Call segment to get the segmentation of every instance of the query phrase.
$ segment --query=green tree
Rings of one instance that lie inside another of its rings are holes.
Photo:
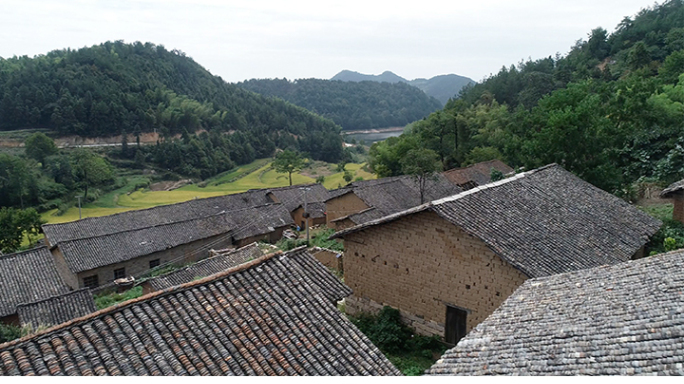
[[[44,134],[39,132],[28,137],[25,142],[25,152],[28,157],[34,159],[40,163],[45,167],[45,158],[52,155],[56,154],[58,150],[53,140]]]
[[[85,149],[78,149],[72,152],[73,171],[78,183],[84,190],[84,201],[87,201],[88,190],[90,186],[94,186],[103,185],[113,181],[113,174],[112,169],[108,162],[103,158]]]
[[[408,175],[412,175],[419,187],[421,204],[425,203],[425,195],[427,188],[428,182],[435,179],[435,175],[441,168],[441,163],[438,154],[433,150],[421,148],[409,151],[403,159],[401,159],[402,171]]]
[[[31,208],[25,210],[3,207],[0,211],[0,250],[4,253],[10,253],[19,249],[21,245],[24,235],[28,236],[30,242],[33,242],[33,238],[40,233],[40,226],[44,223],[35,209]]]
[[[302,155],[298,152],[293,151],[289,150],[285,150],[277,154],[273,162],[273,165],[277,173],[288,173],[289,181],[289,185],[292,186],[292,173],[300,171],[305,165],[305,160]]]

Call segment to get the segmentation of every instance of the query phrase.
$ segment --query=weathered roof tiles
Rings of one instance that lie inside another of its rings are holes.
[[[142,284],[148,286],[151,291],[156,291],[194,281],[194,280],[215,274],[263,256],[263,255],[256,242],[241,248],[223,252],[180,269],[149,279]]]
[[[75,291],[31,303],[25,303],[17,306],[17,311],[20,323],[23,326],[30,325],[34,330],[42,327],[53,326],[97,311],[92,293],[88,288]]]
[[[630,259],[661,226],[661,222],[618,198],[589,184],[557,165],[554,164],[479,187],[353,227],[334,234],[331,238],[340,238],[372,226],[395,220],[416,213],[428,210],[435,212],[448,222],[479,238],[497,254],[529,277],[536,277],[622,262]]]
[[[17,304],[28,303],[58,295],[68,293],[70,289],[58,273],[53,257],[47,247],[40,247],[28,251],[0,256],[0,317],[12,315],[17,312]]]
[[[7,375],[197,375],[396,375],[400,373],[382,354],[335,306],[323,293],[318,279],[308,273],[295,258],[314,258],[307,252],[296,252],[271,254],[216,275],[194,282],[160,291],[120,304],[33,335],[0,346],[0,374]]]
[[[528,280],[491,315],[444,355],[427,373],[439,375],[684,375],[684,269],[684,251],[678,251],[619,264]]]

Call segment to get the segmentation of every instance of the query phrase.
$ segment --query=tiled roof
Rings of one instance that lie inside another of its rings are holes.
[[[29,325],[35,330],[42,326],[48,326],[57,325],[62,323],[97,311],[94,301],[92,293],[88,288],[79,290],[31,303],[21,304],[17,307],[17,312],[22,326]]]
[[[400,373],[368,339],[322,293],[317,278],[308,274],[294,259],[299,257],[312,258],[308,253],[296,251],[291,253],[278,253],[266,256],[205,279],[150,294],[106,309],[34,335],[0,345],[0,374],[11,375],[49,374],[94,375],[332,375],[395,375]]]
[[[17,305],[44,299],[69,292],[70,288],[66,284],[57,271],[53,257],[46,246],[23,252],[0,256],[0,318],[17,313]]]
[[[409,176],[394,177],[356,182],[344,189],[352,192],[372,209],[357,213],[339,219],[350,218],[355,224],[360,224],[417,206],[421,204],[419,186],[413,177]],[[453,195],[462,191],[459,187],[450,182],[442,174],[437,174],[435,180],[428,180],[424,200],[429,201]]]
[[[272,188],[268,190],[271,193],[291,212],[302,205],[303,207],[305,196],[308,204],[315,203],[321,203],[328,199],[329,195],[329,191],[321,184],[309,184],[307,185],[299,185],[277,188]],[[303,188],[307,188],[306,197]]]
[[[270,204],[262,206],[230,211],[206,217],[181,222],[177,222],[112,234],[60,242],[59,248],[62,252],[71,271],[77,273],[108,265],[122,262],[184,244],[203,239],[224,234],[238,240],[261,234],[267,234],[273,231],[275,227],[291,225],[293,221],[288,211],[280,204]]]
[[[443,175],[447,177],[452,182],[460,186],[472,185],[475,186],[480,186],[491,182],[491,170],[495,169],[503,173],[504,175],[513,172],[513,168],[512,168],[501,161],[497,159],[478,163],[462,168],[454,169],[443,172]]]
[[[273,202],[266,196],[267,190],[256,190],[243,193],[193,200],[181,203],[166,205],[140,210],[130,211],[102,217],[88,218],[72,222],[57,224],[44,224],[42,228],[51,246],[64,241],[112,234],[178,222],[182,222],[215,215],[227,211],[231,211],[268,204]]]
[[[654,256],[609,267],[602,267],[528,280],[491,315],[450,350],[429,370],[428,374],[489,375],[495,374],[516,375],[630,375],[635,374],[684,375],[684,269],[684,251],[680,250],[672,253]]]
[[[434,211],[446,220],[485,242],[496,254],[530,277],[536,277],[605,265],[615,264],[630,259],[661,226],[661,222],[620,199],[585,182],[554,164],[463,192],[459,194],[362,224],[339,232],[331,237],[336,238],[415,213],[427,210]]]
[[[662,197],[666,198],[671,197],[676,193],[682,190],[684,190],[684,180],[680,180],[680,181],[674,183],[670,185],[665,189],[661,192],[661,197]]]
[[[256,242],[238,249],[226,251],[183,268],[153,278],[146,281],[145,284],[149,284],[153,291],[161,290],[186,283],[221,272],[244,263],[251,260],[257,259],[263,255]]]

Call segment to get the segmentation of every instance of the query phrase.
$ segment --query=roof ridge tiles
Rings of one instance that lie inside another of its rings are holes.
[[[455,201],[466,196],[476,193],[483,190],[487,190],[496,187],[521,179],[532,174],[558,166],[555,162],[542,167],[515,175],[492,183],[487,184],[444,198],[431,201],[418,206],[401,211],[373,220],[339,231],[330,236],[330,238],[339,238],[346,234],[355,232],[362,229],[378,224],[392,221],[407,215],[423,211],[435,206],[441,205],[448,202]]]
[[[3,260],[11,258],[20,256],[31,252],[35,252],[43,248],[47,249],[48,248],[46,245],[42,245],[44,246],[41,246],[26,250],[22,251],[5,254],[0,255],[0,260]]]
[[[223,210],[220,212],[210,215],[169,222],[150,225],[138,228],[128,229],[118,231],[104,234],[100,234],[59,241],[54,244],[52,244],[50,249],[54,249],[59,244],[74,242],[96,238],[100,238],[124,234],[130,232],[136,232],[153,228],[161,228],[167,226],[175,225],[214,218],[222,215],[260,208],[271,206],[283,206],[282,203],[273,202],[254,206],[230,210]],[[92,219],[96,219],[100,217],[95,217]],[[59,225],[57,224],[50,224],[53,225]],[[120,213],[126,213],[125,211]],[[226,232],[230,232],[232,229]],[[59,223],[62,224],[66,223]]]
[[[201,279],[147,294],[97,311],[81,317],[79,317],[36,333],[25,336],[24,337],[0,344],[0,349],[4,349],[14,345],[20,344],[35,337],[53,333],[72,325],[92,319],[153,298],[171,294],[211,282],[223,278],[232,274],[244,271],[261,264],[277,256],[285,255],[282,251],[277,251],[218,273],[206,277]],[[307,246],[301,246],[286,253],[296,253]]]

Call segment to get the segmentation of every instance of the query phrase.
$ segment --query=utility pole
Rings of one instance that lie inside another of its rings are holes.
[[[310,245],[309,226],[309,216],[307,202],[307,195],[310,188],[299,188],[304,190],[304,212],[303,217],[305,218],[306,228],[306,243],[308,247]]]
[[[82,196],[76,196],[78,200],[79,214],[79,221],[82,218],[81,213],[81,200]]]

